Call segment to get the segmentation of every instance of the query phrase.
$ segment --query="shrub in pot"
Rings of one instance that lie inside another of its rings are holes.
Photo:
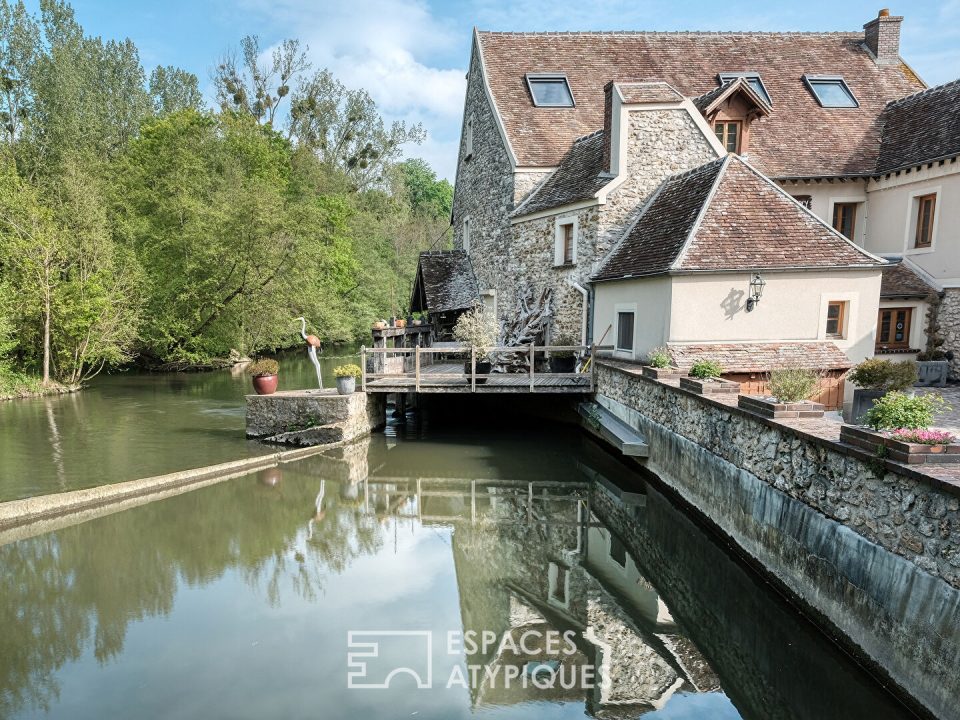
[[[847,421],[853,424],[859,424],[863,422],[867,412],[879,398],[892,391],[901,391],[915,384],[917,380],[917,364],[911,361],[895,362],[887,359],[873,358],[862,361],[847,375],[847,380],[856,386],[852,406]]]
[[[935,416],[946,410],[950,409],[940,395],[933,393],[918,395],[909,395],[900,391],[892,391],[877,400],[865,415],[866,424],[875,430],[926,429],[933,423]]]
[[[817,390],[822,374],[816,370],[792,367],[774,368],[768,373],[767,387],[770,395],[782,403],[796,403],[808,400]]]
[[[247,371],[251,376],[254,389],[258,395],[267,395],[272,394],[276,391],[278,384],[278,373],[279,365],[276,360],[265,358],[252,363],[247,367]]]
[[[551,371],[555,373],[573,373],[576,368],[576,358],[574,350],[559,350],[550,352],[550,363]],[[576,344],[575,340],[568,336],[560,336],[557,340],[555,344],[559,346],[572,346]]]
[[[689,376],[702,380],[710,380],[719,378],[723,374],[723,369],[721,365],[713,361],[701,359],[694,362],[688,372]]]
[[[464,312],[458,319],[453,329],[453,334],[456,340],[470,347],[475,348],[476,371],[478,375],[488,375],[492,369],[492,365],[489,359],[489,348],[496,346],[498,335],[498,329],[496,319],[492,313],[486,312],[483,304],[477,304],[471,309]],[[470,375],[471,371],[471,364],[468,360],[465,364],[465,374]],[[487,379],[478,377],[476,383],[483,384]]]
[[[356,388],[356,380],[362,376],[362,370],[357,364],[346,364],[334,368],[333,372],[336,379],[337,390],[340,395],[346,395],[354,393]]]
[[[647,358],[647,365],[657,369],[666,369],[672,366],[672,358],[666,347],[660,346],[650,351]]]

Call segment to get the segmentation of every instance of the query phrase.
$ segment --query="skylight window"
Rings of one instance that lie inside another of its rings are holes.
[[[741,77],[745,79],[750,86],[768,105],[772,105],[771,99],[762,81],[759,73],[753,72],[733,72],[729,73],[719,73],[719,82],[723,84]]]
[[[822,107],[830,108],[854,108],[859,107],[859,103],[841,76],[813,76],[806,75],[802,77]]]
[[[540,107],[556,107],[561,108],[574,107],[575,103],[566,76],[562,74],[527,74],[526,78],[535,106]]]

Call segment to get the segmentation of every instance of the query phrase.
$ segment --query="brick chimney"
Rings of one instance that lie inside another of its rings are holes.
[[[888,9],[882,9],[876,18],[864,25],[865,37],[865,45],[875,57],[877,64],[881,65],[898,63],[900,61],[899,52],[900,28],[903,20],[903,16],[891,16]]]
[[[613,106],[613,100],[612,95],[614,91],[614,82],[610,81],[604,87],[605,100],[604,101],[604,137],[603,160],[603,170],[610,173],[611,167],[612,128]]]

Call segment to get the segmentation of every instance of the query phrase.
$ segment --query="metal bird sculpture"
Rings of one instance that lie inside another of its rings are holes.
[[[304,317],[295,318],[301,322],[301,336],[307,344],[308,357],[316,369],[318,383],[318,387],[322,389],[323,387],[322,381],[321,366],[316,353],[323,348],[320,339],[314,335],[306,333],[306,321]]]

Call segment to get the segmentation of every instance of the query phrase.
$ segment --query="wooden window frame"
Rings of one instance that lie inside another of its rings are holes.
[[[858,208],[859,202],[853,201],[842,201],[833,203],[833,210],[832,225],[835,230],[851,240],[854,240],[856,233]],[[850,236],[843,232],[842,227],[842,215],[839,219],[837,214],[841,212],[845,209],[850,209],[853,214],[851,225]]]
[[[633,353],[635,345],[635,334],[636,310],[617,310],[617,330],[615,342],[615,349],[619,352]],[[630,329],[630,347],[625,347],[621,345],[621,317],[628,314],[631,318]]]
[[[912,323],[913,307],[893,307],[889,308],[880,308],[878,313],[876,342],[875,347],[875,352],[882,352],[885,350],[904,350],[910,348],[910,335],[912,328]],[[884,314],[889,314],[891,319],[889,327],[891,334],[895,334],[896,313],[905,312],[904,333],[904,339],[901,341],[892,340],[883,341],[881,337],[881,331],[883,318]]]
[[[561,224],[561,241],[562,247],[561,252],[563,265],[573,265],[575,256],[575,228],[573,222]]]
[[[743,129],[744,123],[740,120],[714,120],[714,132],[726,152],[739,154],[742,145],[743,135]],[[737,126],[736,135],[735,149],[731,151],[728,147],[729,133],[729,126],[733,125]],[[717,130],[718,126],[723,126],[722,135],[717,135]]]
[[[917,204],[917,216],[915,225],[914,240],[913,248],[918,249],[928,249],[932,247],[936,217],[937,192],[917,196],[914,198]],[[930,213],[926,236],[922,241],[921,239],[923,224],[924,206],[930,202]]]
[[[825,337],[829,339],[844,339],[846,335],[845,331],[845,327],[847,316],[847,301],[828,301],[825,333]],[[830,317],[830,309],[836,305],[839,309],[838,317],[836,318],[837,324],[837,332],[833,333],[829,332],[828,327],[833,318]]]

